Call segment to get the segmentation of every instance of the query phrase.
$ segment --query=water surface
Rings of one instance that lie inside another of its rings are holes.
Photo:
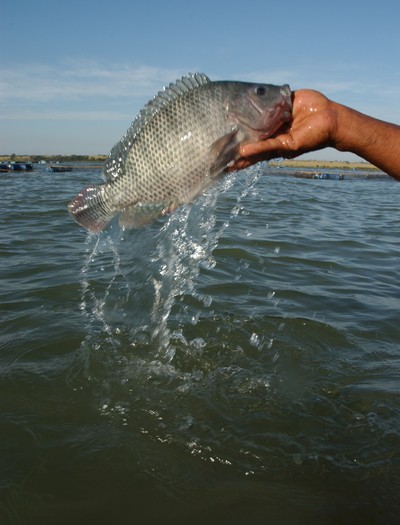
[[[60,175],[43,172],[2,174],[0,184],[3,201],[0,213],[1,330],[0,335],[0,522],[15,524],[143,523],[278,524],[396,524],[400,511],[400,363],[399,268],[400,186],[390,180],[310,180],[268,175],[268,168],[260,166],[228,178],[219,187],[192,204],[142,230],[121,231],[116,221],[101,235],[88,235],[67,216],[66,202],[86,184],[100,180],[98,171],[78,171]]]

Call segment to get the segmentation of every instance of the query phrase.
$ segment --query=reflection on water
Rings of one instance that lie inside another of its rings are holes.
[[[399,187],[386,181],[322,181],[266,177],[260,167],[229,177],[198,201],[142,230],[121,231],[116,222],[100,236],[84,234],[66,215],[65,204],[85,177],[94,183],[97,174],[75,173],[48,185],[49,174],[41,174],[6,177],[0,181],[9,196],[1,212],[2,230],[1,239],[2,269],[0,354],[2,459],[0,494],[0,523],[102,523],[117,522],[218,523],[324,523],[396,523],[399,510],[399,451],[398,264],[400,252],[397,239]]]

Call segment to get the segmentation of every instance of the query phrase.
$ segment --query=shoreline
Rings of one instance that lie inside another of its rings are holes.
[[[67,163],[104,162],[108,157],[108,155],[14,155],[6,155],[0,154],[0,163],[10,162],[19,163],[30,163],[37,164],[42,162],[40,161],[45,161],[46,164],[57,163]]]
[[[268,164],[275,167],[284,167],[302,169],[300,168],[309,169],[328,169],[351,170],[366,170],[378,172],[382,171],[375,166],[367,162],[359,161],[335,161],[313,160],[292,159],[290,160],[285,160],[281,161],[271,160]]]
[[[282,161],[272,160],[268,162],[268,166],[304,169],[314,169],[318,170],[323,169],[356,170],[366,170],[370,171],[381,172],[377,167],[369,163],[361,161],[357,162],[349,161],[307,160],[297,159],[291,159]],[[46,161],[47,164],[58,162],[66,163],[71,162],[96,162],[100,163],[105,161],[109,155],[18,155],[0,155],[0,162],[8,162],[25,163],[23,162],[37,163],[41,160]]]

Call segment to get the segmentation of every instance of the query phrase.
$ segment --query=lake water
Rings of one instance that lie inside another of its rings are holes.
[[[228,178],[204,197],[144,229],[123,232],[115,222],[101,235],[87,235],[67,214],[66,203],[87,184],[101,179],[98,170],[55,174],[43,172],[1,174],[0,288],[0,524],[228,524],[317,525],[398,524],[400,519],[400,212],[400,185],[390,180],[307,180],[266,174],[273,169],[259,166]]]

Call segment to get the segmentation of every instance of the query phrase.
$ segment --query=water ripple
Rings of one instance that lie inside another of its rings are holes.
[[[265,175],[265,167],[228,177],[218,188],[142,231],[121,231],[115,222],[99,236],[88,235],[69,219],[64,205],[83,183],[97,182],[98,173],[76,171],[59,179],[45,172],[2,178],[0,184],[7,198],[0,212],[1,293],[0,376],[1,389],[2,475],[0,490],[0,518],[6,523],[65,523],[122,521],[192,523],[260,523],[268,516],[272,523],[395,523],[400,510],[398,461],[400,412],[399,381],[398,264],[400,252],[396,234],[399,185],[373,181],[317,181]]]

